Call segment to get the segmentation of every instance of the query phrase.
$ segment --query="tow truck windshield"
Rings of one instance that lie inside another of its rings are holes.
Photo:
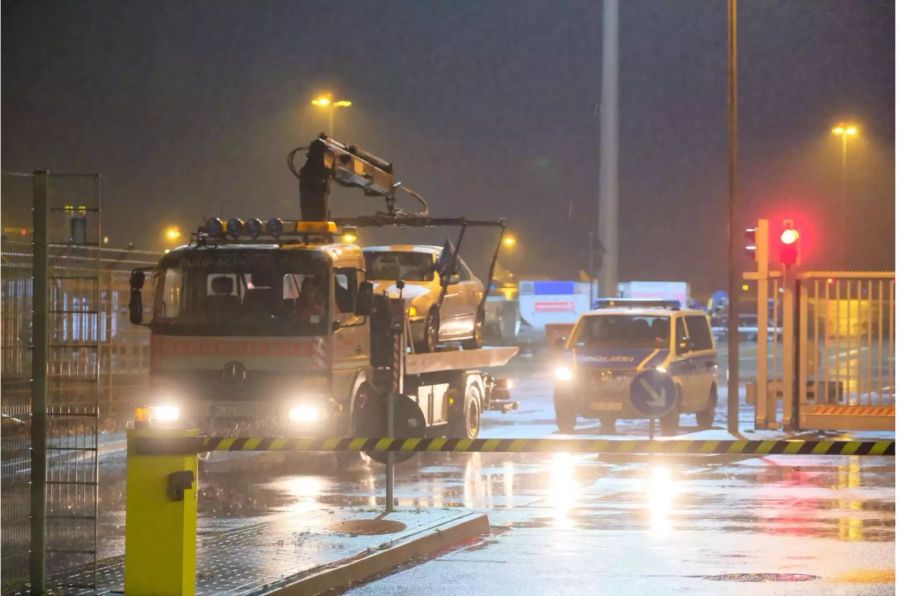
[[[669,346],[670,324],[670,317],[652,316],[606,315],[584,316],[573,331],[569,348],[597,347],[610,348],[664,348]]]
[[[229,250],[199,249],[164,258],[157,282],[152,326],[161,332],[175,334],[220,335],[325,335],[328,331],[329,278],[327,258],[319,252],[295,250]]]
[[[413,252],[386,251],[384,252],[365,252],[367,278],[371,280],[382,280],[395,281],[399,279],[417,282],[431,281],[434,277],[434,258],[431,253]]]

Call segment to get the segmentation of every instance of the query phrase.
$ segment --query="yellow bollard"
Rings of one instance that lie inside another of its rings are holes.
[[[140,429],[129,431],[126,478],[125,593],[131,595],[186,595],[195,593],[197,512],[198,461],[197,454],[177,455],[136,455],[135,450],[135,439],[139,437],[174,438],[197,435],[197,431],[165,429]]]

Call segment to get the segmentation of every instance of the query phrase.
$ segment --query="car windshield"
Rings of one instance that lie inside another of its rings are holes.
[[[329,294],[327,257],[315,251],[233,250],[223,251],[204,250],[184,253],[165,260],[157,281],[153,325],[172,333],[188,333],[224,335],[322,335],[327,333]]]
[[[570,347],[647,348],[664,348],[669,346],[670,324],[669,316],[600,315],[584,316],[573,331]]]
[[[406,281],[431,281],[434,277],[434,258],[431,253],[417,252],[385,251],[381,252],[365,252],[367,276],[368,280],[393,281],[400,279]]]

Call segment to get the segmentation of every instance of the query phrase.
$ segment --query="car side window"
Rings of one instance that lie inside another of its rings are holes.
[[[680,355],[689,352],[691,347],[689,338],[685,324],[685,319],[682,317],[676,320],[675,334],[676,350],[676,354]]]
[[[460,257],[458,265],[457,270],[459,277],[460,282],[469,281],[471,277],[470,271],[468,267],[464,261]]]
[[[690,348],[696,351],[713,349],[711,336],[708,323],[705,316],[688,316],[686,319],[690,342]]]

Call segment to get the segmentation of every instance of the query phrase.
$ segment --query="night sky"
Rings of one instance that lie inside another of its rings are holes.
[[[506,263],[523,273],[568,278],[587,266],[587,232],[597,225],[597,202],[602,5],[599,1],[516,0],[465,2],[392,1],[214,2],[44,2],[3,0],[2,31],[2,170],[100,171],[104,177],[104,225],[112,245],[159,249],[164,224],[197,225],[205,215],[298,217],[296,182],[285,166],[285,153],[326,129],[326,118],[308,103],[318,91],[332,90],[355,105],[337,113],[335,137],[364,147],[394,163],[401,178],[428,198],[434,215],[507,218],[519,237],[518,251]],[[740,149],[739,196],[742,219],[795,217],[803,233],[804,257],[808,267],[894,269],[894,5],[883,0],[744,0],[740,2]],[[698,296],[725,286],[727,190],[726,0],[624,0],[621,4],[620,278],[688,280]],[[840,145],[829,129],[843,117],[859,122],[863,135],[851,145],[847,226],[852,238],[845,263],[836,261],[834,231],[840,218]],[[341,189],[332,200],[336,212],[373,211],[382,204]]]

